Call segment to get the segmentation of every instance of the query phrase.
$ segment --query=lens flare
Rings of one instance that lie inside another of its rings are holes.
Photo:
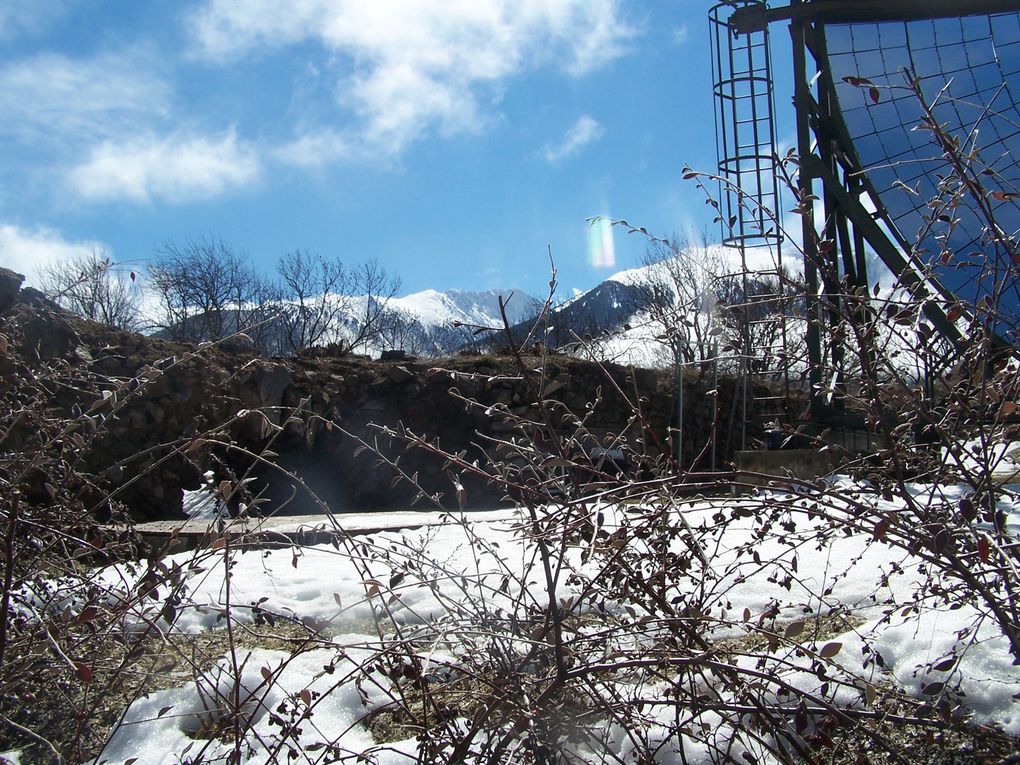
[[[598,218],[589,226],[589,254],[591,265],[595,268],[612,268],[616,266],[613,227],[608,218]]]

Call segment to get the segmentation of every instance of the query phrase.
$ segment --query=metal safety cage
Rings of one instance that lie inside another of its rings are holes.
[[[845,390],[845,349],[839,339],[839,321],[850,293],[869,293],[868,259],[873,253],[900,286],[921,301],[926,320],[954,348],[963,345],[959,307],[973,305],[989,290],[988,281],[1010,271],[1015,257],[1015,237],[1020,225],[1020,209],[1015,202],[1020,179],[1015,158],[1020,151],[1020,1],[999,0],[792,0],[789,5],[771,9],[761,2],[728,3],[712,10],[712,29],[722,22],[719,8],[730,8],[725,20],[730,36],[748,41],[734,48],[751,47],[777,21],[788,21],[793,45],[793,84],[799,166],[795,185],[801,215],[812,418],[833,421],[842,416],[841,395]],[[940,192],[936,164],[945,160],[929,134],[915,129],[922,121],[921,100],[931,105],[939,126],[962,139],[976,158],[979,139],[986,154],[979,171],[1002,189],[990,197],[1006,230],[994,231],[963,214],[954,219],[951,236],[937,237],[932,204]],[[991,255],[992,271],[970,272],[954,259],[972,247]],[[1001,291],[1004,311],[1019,315],[1020,298],[1015,289]],[[720,167],[732,152],[726,135],[720,139]]]

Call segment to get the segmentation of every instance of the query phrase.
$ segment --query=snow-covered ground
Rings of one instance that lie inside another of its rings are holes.
[[[287,760],[278,715],[313,707],[314,713],[292,740],[300,762],[318,762],[327,750],[378,763],[412,763],[418,758],[416,739],[377,743],[364,720],[391,699],[382,676],[366,682],[365,665],[395,635],[417,634],[433,643],[419,646],[425,672],[441,672],[471,657],[455,648],[465,609],[483,608],[490,615],[541,606],[549,601],[530,525],[512,511],[480,520],[451,517],[441,526],[373,534],[342,545],[228,553],[222,550],[182,554],[171,560],[187,572],[187,595],[172,629],[192,634],[223,627],[226,613],[236,625],[256,619],[256,609],[291,617],[320,632],[320,647],[293,658],[280,651],[245,648],[182,686],[155,691],[133,703],[99,759],[111,763],[170,764],[202,747],[208,762],[230,755],[232,744],[193,735],[214,711],[216,697],[239,691],[248,726],[242,761],[256,763]],[[975,607],[906,609],[924,578],[908,553],[897,553],[868,534],[836,534],[819,544],[812,524],[766,532],[751,511],[786,497],[768,494],[750,499],[693,500],[673,508],[670,521],[696,530],[710,558],[701,584],[708,617],[720,616],[712,639],[739,639],[766,612],[774,613],[777,632],[806,616],[837,611],[854,619],[855,629],[814,642],[808,632],[776,647],[770,670],[784,674],[793,686],[824,694],[811,662],[822,655],[840,703],[863,707],[873,687],[892,682],[918,698],[932,698],[934,688],[949,688],[975,724],[994,724],[1020,737],[1020,667],[1013,665],[1005,638]],[[645,735],[662,737],[657,762],[688,762],[711,762],[711,745],[678,733],[672,711],[665,707],[644,716]],[[562,604],[582,595],[583,582],[598,582],[592,539],[564,549],[554,562],[562,567],[557,594]],[[633,741],[625,731],[609,726],[602,750],[581,751],[593,763],[627,756]],[[620,677],[615,691],[622,697],[662,697],[669,689]],[[139,575],[130,565],[107,568],[101,576],[110,589],[129,589]],[[627,507],[599,507],[602,527],[611,543],[629,511]],[[642,619],[642,607],[617,599],[596,619]],[[955,501],[959,490],[917,486],[917,496]],[[158,597],[148,613],[135,611],[127,619],[138,626],[160,618]],[[1020,530],[1020,504],[1005,502],[1011,531]],[[872,498],[882,512],[897,512],[899,504]],[[718,534],[713,531],[722,513],[733,519]],[[597,642],[593,652],[610,652],[609,641]],[[766,565],[750,565],[751,543],[755,553]],[[836,485],[852,496],[855,486],[845,481]],[[715,719],[722,737],[729,728]]]

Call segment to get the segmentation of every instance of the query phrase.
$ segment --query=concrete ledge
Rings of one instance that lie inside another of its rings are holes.
[[[227,539],[231,547],[248,549],[331,544],[346,536],[416,529],[448,523],[444,516],[460,514],[435,511],[406,511],[352,514],[288,516],[248,519],[160,521],[136,524],[135,530],[148,545],[167,554],[223,545]],[[513,520],[516,512],[510,508],[491,511],[475,511],[464,513],[472,522]]]
[[[735,453],[736,482],[758,486],[789,486],[792,479],[813,480],[830,474],[846,464],[850,457],[847,452],[837,449],[783,449],[777,450],[743,451]]]

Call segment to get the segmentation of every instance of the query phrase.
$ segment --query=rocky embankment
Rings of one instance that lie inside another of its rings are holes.
[[[586,447],[621,433],[631,448],[653,460],[662,456],[673,405],[672,376],[555,355],[525,356],[523,369],[511,358],[485,356],[389,361],[319,355],[267,359],[228,344],[198,348],[120,331],[65,313],[32,289],[21,289],[18,275],[0,269],[0,386],[5,408],[2,452],[59,447],[63,456],[36,471],[25,491],[44,503],[64,466],[79,475],[93,512],[108,512],[107,496],[139,520],[180,517],[182,489],[198,487],[210,469],[218,481],[252,477],[247,489],[268,499],[262,510],[301,513],[317,511],[302,482],[336,511],[406,507],[418,492],[389,463],[396,461],[405,477],[415,476],[424,492],[439,492],[455,504],[451,469],[441,452],[460,453],[481,466],[512,459],[509,441],[543,449],[542,436],[520,419],[538,420],[534,391],[555,402],[555,425],[565,436],[576,435],[578,417],[584,421]],[[685,456],[690,461],[701,451],[711,426],[711,400],[703,383],[691,380],[685,387]],[[505,496],[504,488],[468,475],[460,475],[470,506],[491,506]],[[719,385],[719,409],[724,431],[732,412],[732,381]],[[416,434],[437,447],[409,444],[408,439],[395,434]],[[638,425],[628,400],[640,403],[645,428]],[[720,439],[719,464],[730,458],[724,440]],[[61,436],[59,423],[78,422]],[[53,433],[48,447],[39,439],[42,432]]]

